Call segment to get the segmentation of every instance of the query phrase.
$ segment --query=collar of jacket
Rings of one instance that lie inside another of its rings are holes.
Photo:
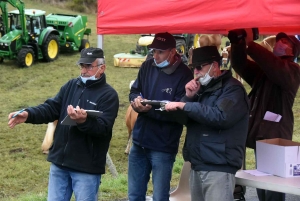
[[[102,84],[106,83],[106,76],[104,72],[101,77],[99,79],[95,80],[87,80],[86,84],[84,84],[81,80],[80,75],[77,79],[77,84],[81,86],[89,87],[95,85]]]
[[[223,86],[223,82],[227,81],[231,76],[232,78],[232,73],[233,72],[225,70],[227,71],[223,71],[221,75],[215,79],[211,79],[213,80],[206,86],[201,86],[200,90],[203,94],[203,92],[207,92],[214,91],[222,87]]]
[[[182,62],[181,57],[179,54],[177,54],[173,57],[175,57],[175,63],[174,61],[173,65],[165,67],[166,68],[161,68],[161,69],[164,73],[168,74],[168,75],[173,73],[177,68],[180,64]],[[155,64],[155,63],[154,61],[152,65],[158,68]]]

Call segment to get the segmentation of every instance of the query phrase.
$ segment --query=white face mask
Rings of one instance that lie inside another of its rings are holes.
[[[214,78],[210,76],[209,73],[213,65],[213,62],[210,67],[208,72],[202,77],[199,78],[199,83],[200,81],[201,85],[205,86]]]
[[[274,55],[279,56],[293,56],[293,54],[287,54],[286,51],[288,49],[293,49],[286,44],[282,43],[282,41],[280,40],[277,42],[276,43],[273,50]]]
[[[94,76],[98,73],[98,72],[100,69],[99,67],[97,71],[93,76],[87,77],[80,76],[83,83],[86,84],[86,81],[89,80],[95,80],[99,79]]]

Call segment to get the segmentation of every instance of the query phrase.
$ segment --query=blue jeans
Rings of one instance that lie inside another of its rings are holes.
[[[140,147],[140,146],[133,144],[129,154],[128,173],[128,195],[129,201],[145,201],[147,189],[147,185],[150,179],[150,174],[152,170],[153,196],[153,201],[169,201],[170,182],[172,175],[172,170],[176,155],[169,153],[156,151]]]
[[[225,173],[227,172],[205,171],[197,171],[191,170],[190,175],[190,181],[189,181],[191,193],[191,201],[214,201],[218,200],[227,201],[233,201],[234,199],[233,195],[235,186],[235,174]]]
[[[91,174],[63,169],[59,167],[52,163],[50,167],[49,179],[48,190],[48,196],[47,201],[69,201],[71,198],[73,191],[74,191],[76,201],[98,201],[98,191],[101,179],[101,175]]]

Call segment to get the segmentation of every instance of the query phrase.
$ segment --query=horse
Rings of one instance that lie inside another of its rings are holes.
[[[221,34],[201,34],[199,38],[199,45],[200,47],[207,46],[216,46],[218,50],[220,49],[222,36]]]
[[[219,50],[221,46],[221,42],[222,36],[221,34],[201,34],[199,37],[198,44],[199,42],[199,47],[208,46],[216,46],[218,50]],[[188,64],[191,64],[192,62],[192,53],[193,47],[189,49],[188,53],[189,57],[188,60]]]
[[[269,36],[264,39],[260,42],[257,43],[264,47],[268,50],[272,52],[273,52],[273,49],[275,45],[276,41],[276,36],[274,35],[270,35],[272,36]]]
[[[125,154],[129,154],[132,142],[132,131],[138,115],[138,113],[134,111],[131,105],[129,105],[127,109],[127,111],[125,117],[126,126],[128,131],[128,138],[127,145],[125,150]],[[131,88],[131,87],[134,82],[134,80],[132,80],[129,85],[129,88]]]
[[[48,154],[49,152],[49,150],[53,143],[54,134],[57,124],[58,120],[56,120],[53,122],[48,123],[48,124],[45,136],[43,142],[41,146],[42,151],[44,154]]]
[[[268,50],[272,52],[276,42],[276,37],[275,35],[271,35],[262,40],[263,41],[257,42],[257,43]],[[229,62],[230,58],[230,53],[231,47],[230,45],[225,47],[224,47],[221,53],[222,55],[222,67],[227,68],[227,66]],[[236,79],[243,83],[243,79],[236,73],[235,72]],[[253,60],[250,56],[248,56],[247,54],[247,59],[254,61]]]
[[[222,60],[222,68],[225,69],[229,69],[229,68],[228,64],[229,66],[230,54],[231,47],[230,45],[225,47],[224,47],[221,52]],[[235,74],[235,78],[243,84],[243,80],[236,72]]]
[[[127,145],[125,150],[125,154],[129,154],[132,142],[132,131],[138,115],[138,113],[134,111],[132,107],[131,106],[130,104],[129,107],[128,106],[127,111],[125,117],[126,126],[128,131],[128,138]]]

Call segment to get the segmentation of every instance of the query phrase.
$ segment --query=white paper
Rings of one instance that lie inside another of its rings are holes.
[[[269,121],[275,122],[279,122],[281,119],[283,117],[279,114],[274,113],[269,111],[268,110],[265,114],[265,115],[263,119]]]
[[[75,121],[73,119],[72,120],[68,114],[61,122],[62,125],[77,125]],[[84,110],[86,111],[88,116],[99,116],[103,113],[102,111],[92,110]]]
[[[254,170],[242,170],[245,172],[255,176],[268,176],[272,175],[272,174],[261,172],[256,169]]]

